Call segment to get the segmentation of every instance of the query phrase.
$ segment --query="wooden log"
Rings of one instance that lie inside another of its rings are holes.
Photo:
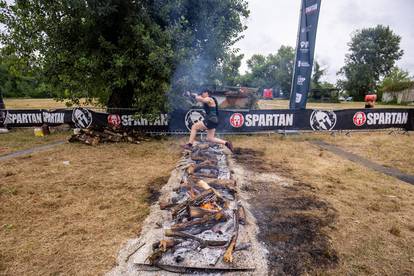
[[[243,206],[241,205],[239,205],[237,210],[238,218],[240,224],[245,225],[246,223],[246,214]]]
[[[226,219],[226,215],[223,211],[219,211],[219,212],[204,217],[199,219],[186,222],[173,225],[171,228],[172,230],[179,231],[184,230],[191,227],[199,225],[203,225],[207,224],[216,223],[220,222]]]
[[[236,181],[233,179],[226,179],[208,178],[202,178],[195,176],[191,176],[192,180],[195,182],[199,181],[197,180],[202,180],[206,182],[207,184],[211,185],[224,186],[222,187],[229,186],[235,188],[236,186]]]
[[[234,228],[232,237],[230,242],[227,248],[223,257],[224,262],[231,263],[233,262],[233,253],[235,249],[237,241],[238,235],[239,225],[237,209],[235,209],[234,211],[233,209]]]
[[[165,232],[165,236],[170,237],[177,237],[185,239],[190,239],[198,241],[203,247],[210,246],[224,246],[227,242],[227,241],[207,240],[202,239],[194,235],[189,234],[184,232],[177,231],[170,229],[166,229]]]
[[[195,164],[190,164],[186,169],[187,174],[190,175],[194,174],[195,168]]]
[[[217,169],[217,161],[213,160],[206,160],[200,163],[195,166],[195,171],[198,171],[202,169]]]
[[[210,146],[209,144],[201,143],[194,145],[195,150],[196,149],[203,150],[207,150]]]
[[[205,216],[209,216],[217,213],[218,212],[220,211],[212,209],[207,209],[199,207],[189,206],[188,209],[189,216],[194,219],[195,218],[201,218]]]
[[[197,181],[196,186],[204,190],[208,190],[211,189],[211,186],[206,183],[206,182],[202,180],[198,180],[200,181]]]
[[[193,199],[189,199],[173,208],[172,213],[173,217],[174,217],[180,212],[183,210],[185,211],[187,205],[195,206],[199,206],[204,203],[213,200],[215,200],[216,196],[216,195],[212,189],[203,192]]]
[[[211,173],[205,173],[197,172],[193,172],[192,174],[197,177],[202,178],[206,177],[207,178],[217,178],[218,176],[218,175]]]

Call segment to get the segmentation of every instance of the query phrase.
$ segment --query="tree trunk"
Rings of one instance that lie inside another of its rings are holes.
[[[118,88],[113,90],[111,95],[109,98],[108,102],[107,107],[111,109],[115,108],[131,108],[133,104],[134,88],[133,84],[129,82],[122,88]]]

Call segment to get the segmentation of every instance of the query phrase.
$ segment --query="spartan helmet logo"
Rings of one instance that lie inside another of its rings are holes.
[[[72,120],[76,127],[79,128],[88,128],[92,123],[92,115],[90,111],[86,109],[82,108],[75,108],[73,111],[72,116]]]
[[[244,118],[242,114],[240,113],[235,113],[231,115],[230,119],[230,123],[233,127],[237,128],[241,127],[244,123]]]
[[[204,121],[204,111],[199,109],[193,109],[188,111],[185,117],[185,124],[188,130],[191,130],[192,125],[200,121]]]
[[[363,126],[366,122],[366,120],[367,118],[365,113],[363,112],[358,112],[354,114],[353,120],[354,124],[359,127],[359,126]]]
[[[318,130],[323,131],[328,131],[332,130],[335,126],[337,121],[337,117],[335,113],[332,111],[326,111],[316,110],[312,112],[310,119],[310,124],[312,129],[318,131]]]

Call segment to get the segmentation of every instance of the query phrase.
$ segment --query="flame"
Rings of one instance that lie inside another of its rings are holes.
[[[209,202],[204,204],[203,204],[199,207],[210,210],[215,210],[216,208],[216,206]]]

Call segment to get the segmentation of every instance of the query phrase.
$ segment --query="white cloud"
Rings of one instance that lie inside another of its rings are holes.
[[[315,56],[318,61],[328,66],[327,79],[334,83],[337,78],[336,73],[343,65],[346,52],[348,48],[347,44],[350,40],[352,32],[358,29],[375,26],[378,24],[389,25],[393,31],[402,37],[401,46],[405,53],[398,65],[414,74],[414,18],[411,13],[414,9],[414,0],[366,0],[362,1],[354,0],[322,0],[316,44]],[[251,15],[247,22],[248,30],[244,33],[245,37],[235,45],[245,54],[245,61],[254,54],[258,53],[263,54],[275,53],[281,45],[289,45],[295,47],[299,17],[300,0],[249,0]],[[245,62],[242,67],[243,73],[247,68]]]

